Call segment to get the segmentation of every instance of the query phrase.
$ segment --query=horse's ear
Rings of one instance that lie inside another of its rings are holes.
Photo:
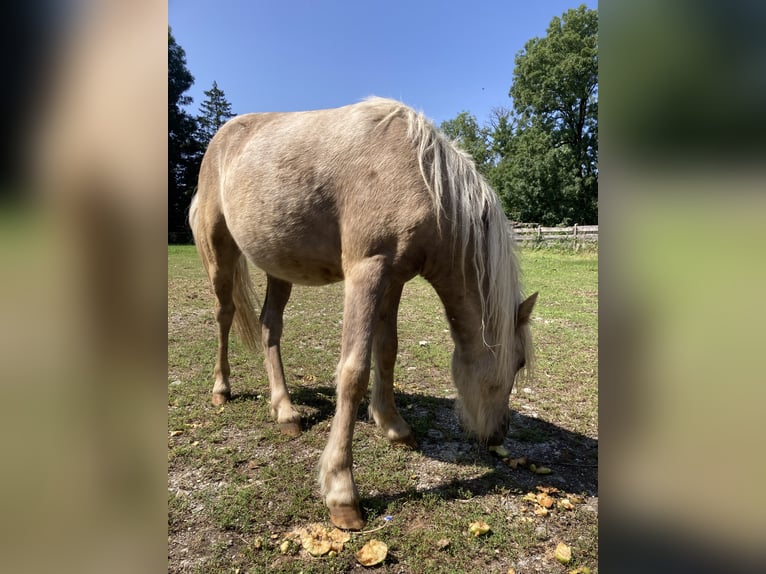
[[[533,308],[536,302],[538,296],[538,292],[536,292],[531,295],[528,298],[518,305],[517,312],[517,327],[527,323],[530,319]]]

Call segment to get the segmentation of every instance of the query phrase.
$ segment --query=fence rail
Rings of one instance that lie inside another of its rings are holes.
[[[568,227],[548,227],[531,224],[517,224],[513,226],[516,240],[523,243],[530,242],[561,241],[584,242],[598,242],[598,225],[576,225]]]

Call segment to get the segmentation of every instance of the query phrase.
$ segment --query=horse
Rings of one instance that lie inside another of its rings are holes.
[[[463,426],[482,443],[494,448],[502,444],[509,424],[509,398],[516,375],[527,372],[533,355],[529,324],[537,293],[523,300],[512,232],[498,198],[471,159],[420,113],[394,99],[370,98],[348,106],[325,110],[244,114],[228,120],[213,137],[203,157],[197,190],[190,205],[189,224],[214,293],[218,343],[211,402],[218,406],[230,400],[229,334],[233,322],[245,344],[254,350],[261,346],[269,382],[271,413],[284,433],[294,438],[301,434],[300,414],[289,398],[280,351],[283,315],[293,284],[323,285],[344,280],[341,356],[336,371],[336,408],[325,449],[319,460],[319,485],[333,525],[354,531],[364,527],[358,490],[352,474],[352,438],[358,406],[367,393],[371,369],[374,373],[368,412],[387,439],[395,444],[416,445],[412,430],[398,412],[393,397],[393,379],[397,348],[397,313],[404,284],[419,274],[432,284],[444,307],[454,345],[451,368]],[[260,314],[248,269],[248,261],[266,273],[266,291]]]

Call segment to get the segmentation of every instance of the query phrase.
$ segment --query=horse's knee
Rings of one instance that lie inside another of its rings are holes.
[[[218,303],[215,310],[216,318],[217,322],[222,323],[231,323],[233,319],[235,312],[235,307],[233,303]]]
[[[370,364],[366,362],[352,358],[345,360],[338,370],[338,387],[337,392],[339,398],[354,401],[360,401],[366,393],[370,370]]]
[[[267,352],[271,348],[279,346],[281,342],[282,330],[281,325],[278,327],[269,327],[263,324],[261,332],[262,333],[261,337],[263,349]]]

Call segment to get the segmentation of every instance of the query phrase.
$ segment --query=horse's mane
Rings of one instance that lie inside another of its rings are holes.
[[[407,122],[408,135],[416,147],[421,173],[432,198],[439,230],[443,231],[443,218],[449,222],[458,257],[464,272],[466,261],[473,265],[477,279],[482,311],[482,325],[484,341],[496,354],[498,365],[498,379],[506,384],[512,384],[515,372],[513,355],[517,306],[521,300],[518,265],[512,232],[498,197],[477,169],[470,155],[456,146],[423,115],[397,101],[380,98],[369,98],[366,102],[386,112],[381,123],[385,123],[398,116]],[[527,365],[531,364],[531,347],[528,329],[520,329],[518,334],[524,338],[523,345]],[[492,341],[487,341],[486,330],[488,326],[494,335]],[[468,251],[471,245],[475,246],[472,253]]]

